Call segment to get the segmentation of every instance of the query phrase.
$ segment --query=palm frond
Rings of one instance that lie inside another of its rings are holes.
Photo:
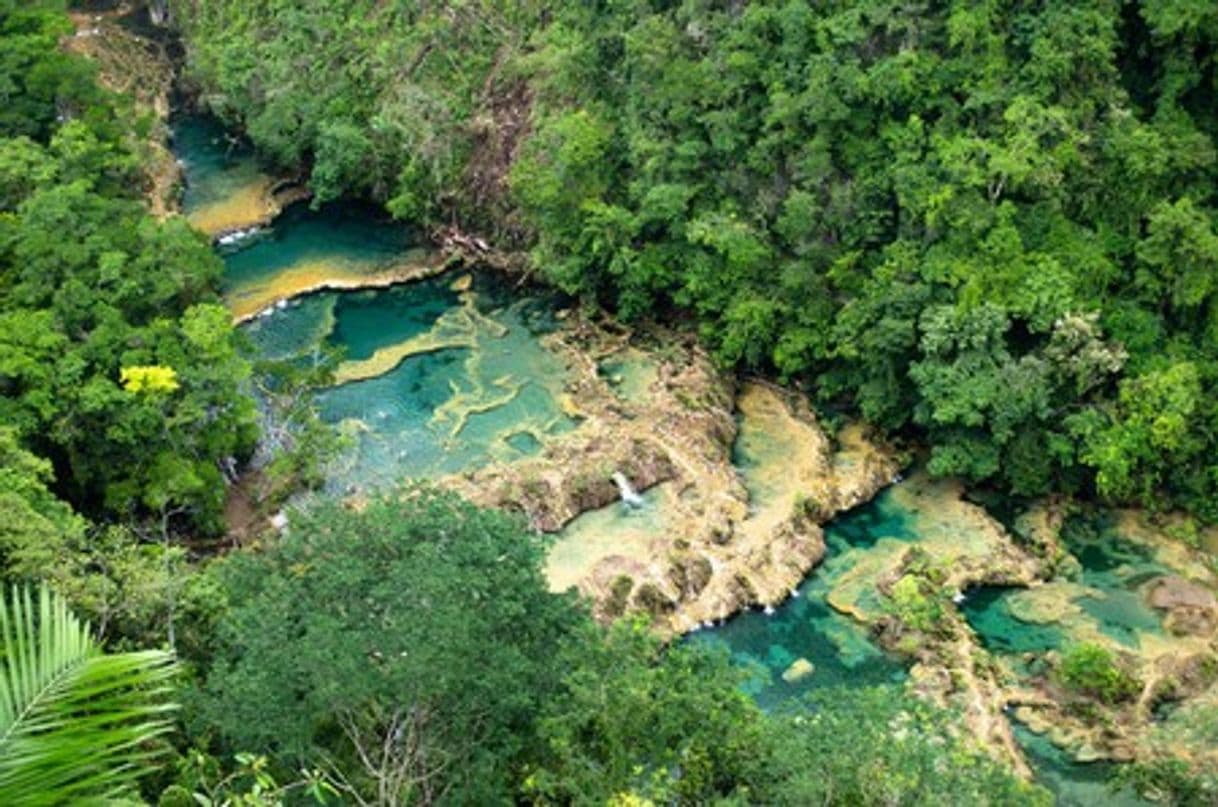
[[[0,600],[0,795],[3,804],[54,804],[119,793],[147,770],[153,751],[150,741],[171,729],[170,713],[177,707],[166,699],[177,667],[171,654],[156,650],[106,655],[90,634],[90,629],[70,612],[65,601],[43,586],[38,594],[36,607],[29,589],[11,589],[9,601]]]

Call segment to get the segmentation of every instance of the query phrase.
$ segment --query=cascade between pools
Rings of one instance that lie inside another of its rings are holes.
[[[522,293],[494,274],[446,269],[415,233],[364,205],[337,202],[314,212],[260,170],[251,152],[206,119],[186,117],[175,123],[175,144],[187,181],[183,202],[186,217],[214,238],[225,261],[224,296],[260,357],[308,362],[325,350],[343,350],[334,385],[316,395],[321,416],[348,437],[351,447],[327,473],[329,492],[338,495],[362,494],[410,479],[435,479],[533,460],[555,440],[587,428],[583,408],[571,404],[571,363],[547,338],[560,327],[559,300],[541,291]],[[767,709],[822,687],[906,686],[912,670],[877,644],[872,633],[885,608],[877,583],[912,546],[966,566],[1010,553],[992,519],[948,484],[931,483],[919,474],[860,506],[841,504],[824,528],[824,561],[810,574],[797,573],[767,608],[739,613],[707,611],[687,640],[720,645],[751,672],[747,689]],[[977,643],[1019,678],[1033,675],[1024,654],[1056,651],[1070,637],[1110,641],[1133,650],[1167,644],[1160,615],[1144,603],[1143,585],[1174,570],[1155,555],[1135,550],[1109,534],[1095,545],[1068,545],[1078,564],[1068,579],[1057,577],[1031,588],[983,586],[960,591],[958,617],[975,633]],[[597,465],[590,487],[593,503],[555,517],[547,575],[556,591],[575,585],[602,571],[607,585],[626,572],[645,575],[658,547],[671,545],[712,493],[678,481],[697,457],[674,452],[673,466],[644,474],[617,461],[629,455],[627,445],[611,465]],[[724,489],[748,504],[729,518],[736,537],[747,541],[786,528],[792,508],[803,507],[805,477],[792,456],[793,447],[816,442],[766,387],[745,385],[734,407],[739,412]],[[1081,763],[1047,739],[1043,727],[1017,720],[1014,736],[1031,764],[1063,803],[1118,803],[1096,789],[1106,763]],[[656,359],[629,347],[600,359],[596,369],[618,410],[657,394],[659,372]],[[848,430],[837,436],[846,449],[833,456],[844,468],[867,457]],[[720,564],[711,553],[708,575]]]

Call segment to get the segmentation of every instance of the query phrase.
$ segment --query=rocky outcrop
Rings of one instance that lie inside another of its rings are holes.
[[[1043,580],[1007,599],[1007,608],[1016,619],[1037,626],[1049,626],[1061,633],[1061,650],[1013,655],[989,654],[975,644],[974,653],[985,657],[1002,685],[997,704],[1010,708],[1015,718],[1083,762],[1104,759],[1117,761],[1146,760],[1167,756],[1189,760],[1197,767],[1218,765],[1218,753],[1208,741],[1190,735],[1194,708],[1218,708],[1218,599],[1213,591],[1218,581],[1197,552],[1166,536],[1143,512],[1119,511],[1115,527],[1122,539],[1137,546],[1149,568],[1175,570],[1140,585],[1140,594],[1126,591],[1105,592],[1078,580],[1051,575],[1077,575],[1078,562],[1067,553],[1058,535],[1062,519],[1042,517],[1061,510],[1050,503],[1038,505],[1016,523],[1036,525],[1033,550],[1057,557],[1044,569]],[[1061,682],[1062,651],[1084,643],[1104,647],[1119,666],[1138,685],[1135,693],[1109,702]],[[1098,603],[1115,596],[1127,598],[1118,607],[1135,608],[1140,597],[1161,615],[1162,630],[1147,625],[1130,635],[1115,634],[1083,606],[1086,602]],[[1156,706],[1170,701],[1177,705],[1165,720],[1156,714]],[[1124,574],[1133,582],[1141,578],[1136,570],[1126,567]]]
[[[617,502],[620,493],[611,476],[619,472],[639,491],[663,484],[663,528],[650,538],[631,535],[628,548],[614,549],[610,543],[600,556],[588,558],[577,587],[596,602],[598,613],[611,618],[626,608],[649,612],[662,633],[682,633],[752,605],[770,605],[784,600],[826,552],[819,524],[872,496],[891,481],[899,467],[893,451],[870,438],[861,426],[848,426],[835,446],[801,397],[762,382],[748,382],[738,389],[689,338],[659,331],[640,337],[570,315],[548,345],[564,357],[572,373],[563,407],[582,424],[568,435],[547,440],[539,456],[484,468],[445,482],[479,504],[520,511],[539,530],[556,533],[582,513]],[[621,379],[607,378],[601,367],[629,354],[655,363],[643,388],[624,395]],[[733,446],[751,439],[771,454],[750,465],[753,491],[733,463]],[[565,584],[571,572],[566,566],[556,577]],[[663,354],[646,348],[663,343]]]
[[[1172,634],[1183,635],[1211,636],[1218,625],[1218,600],[1212,591],[1199,584],[1175,575],[1160,577],[1150,584],[1147,591],[1148,602],[1154,607],[1166,611],[1165,626]]]
[[[194,227],[223,245],[230,236],[236,237],[268,227],[291,204],[309,199],[312,193],[296,178],[275,177],[257,172],[248,173],[244,185],[232,188],[224,199],[195,207],[188,212],[187,218]]]
[[[171,90],[175,73],[174,65],[163,44],[135,34],[120,22],[123,17],[137,13],[132,3],[121,3],[115,8],[102,12],[75,11],[69,14],[76,31],[63,42],[64,49],[84,56],[97,63],[99,83],[107,89],[129,96],[139,113],[150,115],[155,122],[147,136],[132,143],[144,176],[144,195],[152,215],[162,218],[177,211],[177,190],[181,180],[180,170],[167,145]]]
[[[255,287],[234,289],[226,297],[226,302],[232,314],[234,323],[238,324],[271,314],[277,306],[284,306],[290,300],[324,291],[348,291],[386,288],[429,278],[442,273],[448,268],[438,253],[427,253],[403,261],[386,265],[380,268],[350,267],[322,262],[304,262],[284,270],[270,280]],[[382,366],[374,370],[363,371],[350,369],[350,377],[341,380],[347,381],[370,377],[383,373],[385,359],[380,358]]]
[[[978,585],[1031,585],[1043,574],[1044,561],[1017,545],[1005,529],[981,508],[964,500],[962,484],[949,480],[933,480],[920,473],[893,488],[891,495],[903,512],[910,513],[917,542],[884,537],[867,550],[857,550],[848,569],[834,579],[826,599],[832,607],[871,627],[882,646],[911,659],[910,687],[923,698],[959,712],[968,736],[1027,776],[1030,772],[1003,713],[1007,698],[999,668],[976,662],[984,653],[951,600]],[[925,616],[895,600],[897,583],[907,578],[925,600],[917,605]]]

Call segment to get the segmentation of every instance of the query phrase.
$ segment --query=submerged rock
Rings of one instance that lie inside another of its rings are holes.
[[[782,679],[788,683],[795,683],[804,679],[812,675],[815,671],[815,667],[811,662],[802,657],[795,660],[782,674]]]

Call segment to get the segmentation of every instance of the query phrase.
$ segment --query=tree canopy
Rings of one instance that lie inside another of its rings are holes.
[[[781,804],[1035,803],[1043,795],[953,733],[947,715],[889,690],[835,694],[789,714],[767,715],[739,688],[745,674],[721,652],[693,642],[665,647],[643,622],[623,622],[606,629],[567,596],[547,592],[540,570],[544,543],[513,517],[472,507],[451,494],[419,489],[373,499],[356,510],[325,501],[295,512],[284,535],[258,552],[235,553],[211,569],[224,593],[216,644],[200,659],[201,683],[187,700],[194,736],[217,738],[213,751],[266,754],[279,782],[316,765],[333,788],[359,801],[381,803],[702,804],[719,802]],[[896,743],[888,738],[894,724],[902,728]]]
[[[1214,282],[1218,261],[1214,92],[1218,15],[1207,3],[1096,0],[1074,3],[719,2],[568,4],[385,5],[362,0],[306,8],[272,1],[178,3],[188,50],[188,71],[206,103],[281,161],[309,167],[319,200],[344,192],[373,195],[401,216],[464,224],[494,235],[505,248],[526,248],[537,271],[558,285],[625,318],[672,314],[691,317],[723,362],[807,383],[826,405],[853,407],[874,422],[932,445],[931,469],[1028,495],[1060,490],[1149,505],[1182,504],[1217,519],[1214,456]],[[1131,402],[1166,383],[1184,385],[1164,403],[1190,439],[1147,434]]]

